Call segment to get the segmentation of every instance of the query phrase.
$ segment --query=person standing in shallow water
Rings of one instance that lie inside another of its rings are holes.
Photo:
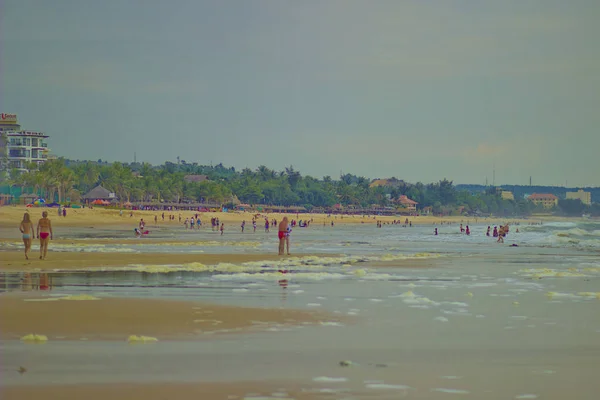
[[[292,228],[289,223],[288,226],[286,230],[285,238],[285,242],[287,255],[291,255],[290,250],[290,238],[292,230]]]
[[[283,217],[282,221],[280,223],[278,228],[279,248],[278,254],[280,255],[284,255],[286,240],[286,236],[289,223],[288,224],[288,219],[287,217]]]
[[[40,259],[45,259],[47,254],[48,247],[49,241],[53,239],[53,234],[52,230],[51,221],[47,218],[48,214],[45,210],[42,214],[42,218],[38,222],[36,230],[37,232],[37,237],[40,241]]]
[[[34,228],[32,223],[30,217],[29,213],[25,213],[22,221],[20,225],[19,229],[22,234],[22,238],[25,246],[25,258],[28,259],[28,254],[31,248],[32,241],[34,232]]]

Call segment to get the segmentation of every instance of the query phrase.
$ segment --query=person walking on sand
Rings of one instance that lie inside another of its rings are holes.
[[[220,235],[223,235],[224,233],[224,223],[221,223],[220,230]]]
[[[289,223],[288,224],[288,219],[287,217],[283,217],[282,221],[280,223],[278,228],[279,248],[278,254],[280,255],[284,255],[285,246],[286,240],[286,236]]]
[[[52,230],[51,221],[47,218],[48,214],[45,210],[42,214],[42,218],[38,221],[37,228],[36,226],[37,237],[40,241],[40,259],[45,259],[47,254],[49,240],[53,240],[53,234]]]
[[[28,261],[28,254],[31,248],[32,241],[32,237],[34,233],[34,228],[32,223],[30,217],[29,213],[25,213],[22,221],[20,225],[19,229],[22,234],[22,238],[25,246],[25,257]]]

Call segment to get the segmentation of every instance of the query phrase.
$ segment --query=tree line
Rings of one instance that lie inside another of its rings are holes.
[[[527,216],[535,212],[547,211],[524,199],[510,200],[502,199],[492,187],[480,192],[458,190],[451,180],[444,179],[434,183],[410,183],[394,178],[386,179],[386,185],[372,185],[372,179],[351,174],[343,174],[337,179],[327,176],[319,178],[303,175],[291,165],[280,172],[262,165],[254,170],[247,168],[240,170],[220,164],[213,166],[168,162],[157,167],[147,163],[109,163],[98,161],[76,161],[59,158],[45,162],[37,168],[32,165],[28,172],[11,171],[8,177],[3,178],[8,185],[26,188],[47,199],[54,199],[61,203],[79,201],[80,197],[99,184],[114,193],[121,201],[166,202],[198,202],[231,205],[236,199],[243,203],[288,206],[303,206],[310,210],[316,207],[328,209],[338,204],[344,207],[364,208],[383,207],[399,208],[397,200],[402,194],[419,203],[418,209],[428,208],[435,214],[450,215],[459,213],[477,215]],[[599,210],[587,207],[577,208],[570,202],[561,202],[558,209],[552,211],[566,214],[590,212],[594,214]],[[188,181],[183,178],[187,175],[206,175],[208,179],[201,182]]]

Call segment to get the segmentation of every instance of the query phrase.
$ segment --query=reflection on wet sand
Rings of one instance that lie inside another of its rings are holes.
[[[51,339],[78,340],[82,337],[99,340],[123,340],[130,335],[144,335],[166,339],[200,339],[205,333],[233,332],[248,328],[287,324],[315,323],[332,319],[327,314],[287,309],[274,309],[209,305],[197,302],[154,299],[106,298],[86,295],[66,296],[31,296],[26,293],[3,295],[0,311],[0,318],[3,322],[0,328],[0,338],[16,338],[33,332],[46,335]]]
[[[26,272],[22,273],[8,275],[0,273],[0,292],[5,291],[19,290],[26,291],[50,291],[52,288],[52,278],[50,274],[46,273],[35,273]]]

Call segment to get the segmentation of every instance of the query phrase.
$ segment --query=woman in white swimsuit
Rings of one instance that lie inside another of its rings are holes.
[[[28,259],[28,254],[31,248],[32,240],[32,236],[34,232],[34,228],[32,223],[30,219],[30,215],[26,212],[20,225],[19,229],[22,234],[22,238],[25,246],[25,258]]]

